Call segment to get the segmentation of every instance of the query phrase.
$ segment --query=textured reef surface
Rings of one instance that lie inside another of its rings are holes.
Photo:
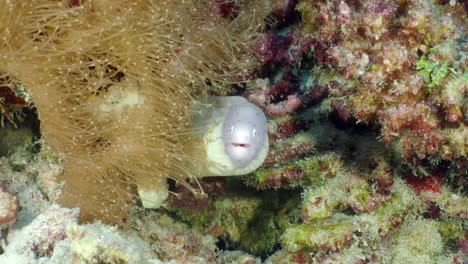
[[[280,264],[335,263],[344,264],[385,263],[460,264],[468,262],[468,71],[468,2],[461,0],[189,0],[174,1],[66,0],[0,1],[0,263],[11,264],[144,264],[183,263]],[[192,120],[199,112],[192,106],[205,101],[206,96],[241,96],[261,109],[267,117],[269,150],[261,167],[244,176],[206,177],[196,174],[214,162],[205,157],[206,145],[198,136],[206,129]],[[160,208],[144,208],[152,202],[144,199],[154,199]]]

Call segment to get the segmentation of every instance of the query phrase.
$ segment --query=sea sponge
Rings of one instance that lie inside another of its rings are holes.
[[[197,146],[204,143],[192,133],[192,105],[206,94],[207,82],[213,91],[222,91],[244,71],[255,67],[255,61],[250,59],[249,47],[256,40],[269,9],[267,1],[252,1],[248,9],[242,7],[235,18],[221,16],[206,6],[216,7],[216,1],[208,3],[200,0],[166,1],[143,0],[139,1],[112,0],[67,2],[47,0],[6,1],[0,0],[0,71],[8,74],[9,78],[23,84],[31,95],[40,117],[42,135],[64,161],[65,188],[61,200],[62,205],[81,208],[81,221],[99,219],[112,223],[123,223],[127,215],[127,208],[135,199],[136,191],[167,190],[166,178],[170,178],[191,188],[185,180],[194,176],[190,169],[205,157],[188,155],[187,145]]]

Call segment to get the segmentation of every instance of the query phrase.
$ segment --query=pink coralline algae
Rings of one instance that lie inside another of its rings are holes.
[[[2,225],[10,223],[14,221],[15,221],[16,217],[17,217],[20,206],[18,198],[12,193],[7,190],[5,186],[0,186],[0,225]]]
[[[278,63],[285,62],[291,64],[292,62],[292,56],[285,51],[287,48],[297,43],[297,39],[293,35],[289,35],[283,36],[274,34],[273,32],[269,32],[266,38],[262,40],[257,41],[252,47],[255,52],[256,59],[263,63]]]
[[[262,109],[268,116],[273,117],[280,117],[294,112],[301,105],[301,101],[297,94],[287,95],[287,98],[277,103],[272,103],[272,94],[276,87],[281,86],[282,83],[278,84],[278,86],[274,86],[270,87],[268,80],[262,80],[256,88],[251,90],[246,94],[246,98],[250,101],[254,103]],[[284,90],[286,87],[280,87]]]
[[[312,43],[312,38],[303,36],[300,30],[295,28],[289,33],[282,35],[271,31],[267,32],[265,38],[257,41],[252,47],[252,49],[257,60],[265,65],[277,64],[290,65],[298,61],[300,57],[307,53]]]

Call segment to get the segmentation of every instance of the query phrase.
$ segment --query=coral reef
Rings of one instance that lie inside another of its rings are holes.
[[[252,190],[244,190],[242,196],[237,195],[237,190],[242,184],[234,179],[229,179],[225,182],[210,178],[201,180],[202,187],[207,193],[207,198],[196,198],[190,192],[179,189],[175,190],[179,195],[170,199],[167,208],[177,214],[180,218],[189,223],[199,232],[213,235],[222,239],[224,245],[228,248],[238,248],[256,255],[265,256],[279,246],[280,236],[289,221],[295,221],[300,218],[300,211],[295,207],[300,199],[299,194],[293,195],[283,192],[272,192],[256,193]],[[277,213],[278,209],[281,213]]]
[[[56,205],[54,205],[38,216],[27,226],[19,230],[11,230],[14,232],[9,232],[7,240],[8,244],[5,249],[5,254],[0,256],[0,260],[5,263],[27,263],[28,259],[34,259],[37,257],[42,257],[56,255],[55,251],[56,245],[66,238],[66,224],[71,221],[76,221],[79,213],[79,209],[63,209]]]
[[[389,2],[385,1],[342,1],[338,4],[332,1],[300,1],[297,7],[302,16],[301,26],[296,26],[297,20],[291,19],[289,24],[270,32],[253,46],[256,58],[262,64],[257,73],[263,77],[248,84],[243,95],[263,109],[273,119],[269,120],[270,151],[263,166],[246,179],[246,184],[259,189],[274,189],[277,196],[279,192],[302,192],[302,200],[290,199],[289,210],[280,205],[276,214],[301,208],[300,216],[286,218],[286,225],[279,228],[277,219],[268,212],[261,213],[274,225],[263,225],[261,221],[251,219],[254,212],[263,211],[261,193],[256,193],[249,200],[249,206],[243,206],[243,199],[232,195],[230,190],[217,191],[205,201],[179,194],[180,202],[170,202],[170,209],[200,230],[222,237],[228,247],[237,246],[255,254],[267,255],[279,248],[265,263],[430,263],[434,260],[444,263],[463,263],[463,235],[466,231],[466,185],[466,124],[454,109],[462,111],[467,87],[465,69],[466,51],[462,5],[455,1],[451,4],[426,1]],[[250,237],[248,233],[237,239],[232,228],[240,229],[252,222],[260,223],[253,230],[262,230],[263,236],[276,241],[269,247],[257,248],[264,241],[257,237],[248,249],[243,245]],[[418,5],[426,5],[425,24],[420,24],[419,29],[410,30],[409,20],[419,15]],[[434,240],[434,245],[406,246],[409,237],[416,241],[426,235],[425,240]],[[225,210],[244,215],[242,219],[234,218],[234,223],[224,214]],[[209,186],[225,186],[225,182],[205,183]],[[423,234],[417,232],[426,228],[433,231]]]
[[[468,216],[466,144],[467,83],[466,66],[466,5],[463,1],[421,0],[393,1],[386,0],[334,1],[330,0],[220,1],[184,1],[179,5],[166,1],[35,1],[14,2],[0,0],[0,15],[11,14],[13,8],[19,16],[0,16],[0,28],[5,37],[0,40],[0,68],[3,91],[0,98],[12,98],[37,101],[38,118],[30,108],[25,108],[26,118],[14,119],[16,126],[6,123],[0,130],[0,183],[20,204],[14,223],[0,225],[0,262],[25,263],[230,263],[234,264],[375,263],[466,263],[468,248]],[[198,141],[192,141],[194,104],[217,116],[217,108],[205,103],[205,95],[236,95],[254,103],[267,115],[269,150],[261,167],[245,176],[192,179],[198,165],[203,167],[203,155],[194,154]],[[158,209],[145,208],[145,200],[133,197],[143,190],[167,201]],[[59,207],[56,202],[70,207],[81,206],[81,211]],[[28,122],[42,121],[40,131]],[[80,220],[101,219],[105,222],[84,223]],[[93,193],[99,194],[84,201],[79,197]],[[98,183],[88,192],[83,192],[97,179]],[[14,23],[20,31],[7,31]],[[155,104],[164,106],[158,113]],[[81,23],[91,17],[95,22]]]
[[[67,237],[71,240],[70,247],[73,262],[78,263],[151,263],[152,256],[149,245],[145,243],[137,237],[135,233],[123,234],[117,231],[115,227],[109,227],[99,223],[82,226],[75,225],[68,225],[66,231]]]
[[[466,71],[466,15],[463,3],[456,1],[451,2],[418,0],[410,1],[397,1],[374,0],[357,2],[342,1],[336,6],[333,1],[301,1],[297,8],[302,13],[304,31],[313,37],[313,52],[317,60],[317,66],[330,74],[316,76],[318,83],[329,84],[329,91],[351,115],[361,122],[378,122],[381,126],[381,135],[387,144],[392,143],[402,157],[410,163],[436,154],[447,159],[461,160],[466,158],[466,117],[463,108],[466,103],[463,99],[468,91],[468,81]]]

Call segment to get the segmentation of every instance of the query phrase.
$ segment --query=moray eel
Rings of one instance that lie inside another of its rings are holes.
[[[262,110],[242,97],[238,96],[213,96],[207,98],[207,102],[202,103],[198,112],[198,118],[195,118],[195,126],[205,128],[201,129],[204,145],[206,160],[205,165],[200,167],[199,173],[200,177],[207,176],[224,176],[245,175],[257,169],[263,162],[267,155],[269,144],[267,133],[267,120]]]
[[[194,104],[192,108],[192,115],[193,125],[192,132],[196,139],[192,145],[188,145],[184,151],[191,161],[186,168],[195,179],[208,176],[226,176],[245,175],[257,169],[264,161],[268,153],[269,143],[267,132],[267,120],[262,110],[242,97],[238,96],[211,96]],[[161,184],[159,188],[148,190],[138,188],[138,193],[145,208],[159,208],[169,196],[166,184]]]

